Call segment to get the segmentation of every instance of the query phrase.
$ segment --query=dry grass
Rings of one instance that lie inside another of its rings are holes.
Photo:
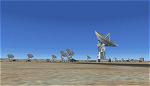
[[[114,86],[119,85],[117,86],[127,85],[146,86],[150,85],[149,84],[149,67],[133,67],[125,66],[105,65],[86,64],[82,64],[56,63],[36,62],[29,63],[31,62],[1,62],[1,84],[2,86],[7,85],[14,85],[12,86],[21,85],[45,85],[45,86],[50,85],[58,85],[56,86],[65,85],[63,86],[69,85],[67,86],[76,85],[84,85],[101,86],[99,85],[106,86]]]

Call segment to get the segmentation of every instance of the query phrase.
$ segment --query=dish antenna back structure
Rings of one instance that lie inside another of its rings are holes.
[[[105,47],[117,47],[117,44],[110,40],[110,33],[109,33],[105,36],[95,31],[96,37],[97,35],[98,43],[97,45],[98,49],[98,62],[105,60],[106,60],[105,49]]]

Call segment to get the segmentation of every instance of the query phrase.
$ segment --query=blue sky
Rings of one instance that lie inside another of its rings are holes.
[[[2,1],[1,11],[1,57],[6,57],[7,54],[10,53],[14,54],[16,58],[27,58],[26,53],[33,53],[35,58],[50,58],[52,54],[56,54],[59,59],[60,57],[60,50],[64,50],[68,48],[72,49],[75,53],[74,58],[79,59],[85,59],[86,55],[92,56],[92,59],[96,59],[97,53],[97,39],[94,32],[95,30],[104,34],[111,33],[111,39],[116,42],[119,46],[114,48],[110,47],[106,47],[106,54],[107,58],[136,58],[143,57],[147,60],[149,60],[149,43],[148,39],[149,35],[148,18],[148,2],[144,1]]]

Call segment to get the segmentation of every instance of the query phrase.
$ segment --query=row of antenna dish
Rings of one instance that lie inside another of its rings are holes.
[[[66,58],[71,59],[75,53],[74,52],[74,51],[70,49],[65,49],[67,50],[61,51],[60,50],[61,58],[68,57]],[[9,60],[12,60],[15,56],[12,54],[8,54],[7,56]],[[34,55],[30,53],[28,54],[27,55],[28,59],[32,59],[34,56]],[[56,55],[52,54],[54,55],[51,55],[51,57],[52,59],[57,58]]]

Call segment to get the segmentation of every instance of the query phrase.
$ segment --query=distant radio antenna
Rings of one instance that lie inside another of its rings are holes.
[[[67,55],[67,56],[69,59],[73,57],[72,56],[74,55],[74,52],[70,49],[66,49]]]
[[[27,58],[27,62],[31,62],[31,59],[34,57],[33,54],[29,53],[28,55],[27,53],[28,60]]]
[[[64,57],[67,57],[67,53],[64,51],[60,51],[61,57],[62,62],[64,62]]]
[[[12,54],[8,54],[7,56],[10,62],[13,61],[14,55]]]
[[[54,63],[57,57],[55,56],[57,55],[52,55],[52,60]]]

